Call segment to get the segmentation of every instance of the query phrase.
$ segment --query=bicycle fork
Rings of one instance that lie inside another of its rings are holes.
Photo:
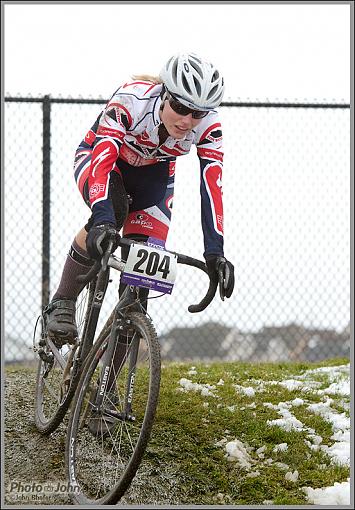
[[[125,317],[121,310],[133,305],[135,301],[135,290],[128,287],[125,290],[115,311],[113,322],[106,350],[103,357],[103,367],[101,371],[94,408],[95,412],[102,413],[121,420],[134,421],[135,418],[132,412],[132,402],[134,389],[136,370],[140,339],[136,331],[131,339],[127,337],[123,342],[124,337],[120,337],[120,333],[126,327],[130,326],[130,320]],[[105,394],[115,387],[116,378],[125,363],[129,358],[129,365],[125,390],[124,405],[122,412],[117,412],[110,409],[105,409],[103,403]]]
[[[136,333],[131,343],[131,348],[129,368],[125,398],[125,413],[126,417],[130,422],[136,420],[132,413],[132,402],[134,389],[136,370],[136,365],[138,356],[139,344],[139,339]]]

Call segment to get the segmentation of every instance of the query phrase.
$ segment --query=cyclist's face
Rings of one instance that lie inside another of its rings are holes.
[[[160,117],[166,128],[170,136],[177,139],[181,139],[185,137],[188,132],[190,131],[200,123],[202,119],[194,119],[191,113],[184,116],[177,113],[172,109],[167,99],[164,104],[163,110],[160,111]]]

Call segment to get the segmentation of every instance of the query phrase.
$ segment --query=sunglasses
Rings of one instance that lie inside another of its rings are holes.
[[[178,114],[184,116],[188,115],[191,113],[192,114],[192,118],[197,119],[201,119],[205,117],[209,112],[207,111],[203,111],[191,109],[181,103],[175,98],[170,94],[168,96],[169,104],[173,111]]]

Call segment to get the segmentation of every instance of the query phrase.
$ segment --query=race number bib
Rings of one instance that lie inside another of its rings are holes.
[[[171,294],[176,277],[177,269],[177,256],[160,248],[153,248],[150,246],[131,244],[129,254],[121,280],[122,283],[147,288],[164,293]]]

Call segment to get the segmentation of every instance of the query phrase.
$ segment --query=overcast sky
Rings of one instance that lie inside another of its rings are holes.
[[[180,51],[194,51],[205,56],[220,67],[226,82],[226,99],[285,99],[350,100],[350,6],[346,4],[295,4],[260,5],[220,4],[119,4],[14,4],[5,4],[5,94],[45,94],[69,96],[110,96],[120,83],[133,73],[157,74],[170,55]]]

